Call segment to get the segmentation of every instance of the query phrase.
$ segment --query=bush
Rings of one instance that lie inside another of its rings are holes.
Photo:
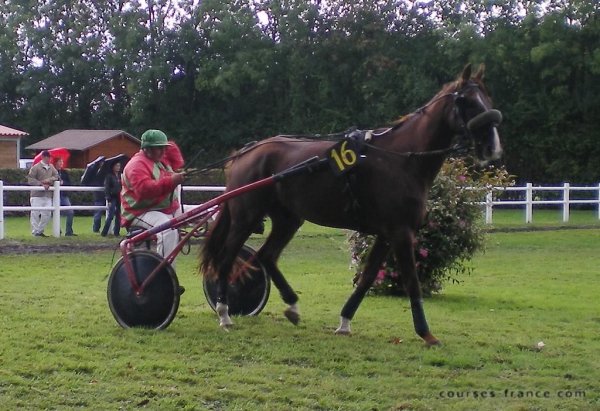
[[[417,234],[417,242],[415,248],[416,268],[425,296],[440,291],[446,281],[458,282],[461,275],[470,274],[472,269],[468,263],[477,251],[483,250],[485,242],[485,232],[481,206],[477,203],[483,201],[490,187],[505,187],[512,184],[512,177],[502,168],[490,168],[484,171],[476,171],[461,159],[450,159],[445,162],[432,187],[427,204],[427,214],[424,224]],[[404,290],[399,272],[399,267],[391,252],[380,269],[372,289],[373,292],[381,294],[404,295]],[[351,254],[351,266],[357,270],[353,280],[355,284],[359,279],[374,239],[374,237],[355,232],[348,235]]]

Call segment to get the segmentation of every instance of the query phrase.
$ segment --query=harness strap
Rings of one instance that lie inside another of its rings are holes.
[[[342,192],[347,194],[350,200],[345,206],[343,211],[351,214],[358,229],[358,231],[363,231],[363,228],[361,222],[364,216],[363,212],[364,210],[361,206],[361,204],[358,199],[353,188],[356,183],[356,175],[352,170],[348,173],[344,174],[345,183]]]

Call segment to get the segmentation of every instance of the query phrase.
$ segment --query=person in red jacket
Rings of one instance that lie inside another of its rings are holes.
[[[141,150],[132,157],[125,167],[122,176],[121,205],[121,225],[125,227],[135,226],[148,229],[167,222],[177,214],[181,212],[178,196],[173,194],[176,187],[184,181],[185,174],[174,172],[170,164],[163,160],[169,143],[166,134],[159,130],[150,129],[143,133],[141,139]],[[168,256],[178,244],[179,238],[177,230],[170,229],[157,233],[157,252],[164,257]]]

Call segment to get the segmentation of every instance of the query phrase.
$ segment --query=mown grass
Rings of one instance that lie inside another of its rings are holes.
[[[563,222],[562,209],[534,209],[532,213],[532,223],[525,224],[525,213],[524,209],[500,209],[496,208],[493,213],[493,222],[489,228],[519,228],[524,229],[529,228],[533,229],[540,228],[547,228],[587,226],[596,226],[600,227],[600,221],[597,210],[571,210],[568,223]]]
[[[565,223],[562,220],[562,211],[558,209],[533,209],[533,222],[525,225],[525,211],[521,209],[502,209],[496,208],[493,213],[493,224],[486,226],[491,230],[497,229],[501,230],[522,229],[557,228],[600,227],[600,221],[597,210],[571,210],[569,222]],[[48,243],[46,239],[35,238],[31,236],[28,217],[22,216],[6,216],[4,221],[5,229],[5,239],[38,243]],[[74,230],[79,237],[71,238],[60,237],[64,244],[75,243],[92,240],[110,244],[115,242],[114,238],[103,238],[92,232],[92,218],[87,216],[76,216],[74,220]],[[314,225],[307,224],[300,229],[306,233],[317,233],[328,232],[328,230]],[[52,228],[51,223],[46,227],[46,234],[51,236]],[[65,221],[62,217],[61,228],[65,228]],[[124,236],[125,230],[121,230]]]
[[[234,319],[236,326],[229,334],[218,329],[216,319],[205,300],[197,273],[196,250],[180,257],[177,268],[180,281],[186,287],[176,319],[166,331],[122,330],[114,321],[106,303],[106,277],[112,264],[112,252],[0,255],[0,327],[0,397],[3,409],[229,409],[450,410],[575,410],[600,408],[600,368],[598,332],[600,325],[597,297],[600,287],[598,274],[600,229],[491,234],[487,252],[474,260],[474,272],[460,284],[449,284],[442,294],[426,300],[426,309],[433,332],[445,343],[441,348],[426,349],[413,333],[408,302],[398,298],[368,296],[353,321],[354,336],[347,338],[333,335],[341,308],[352,289],[344,233],[307,225],[287,248],[281,262],[282,270],[300,295],[302,322],[295,328],[281,314],[284,306],[275,290],[260,316]],[[77,242],[97,239],[76,226]],[[30,239],[26,241],[68,241],[73,239]],[[541,340],[545,345],[541,350],[536,347]]]

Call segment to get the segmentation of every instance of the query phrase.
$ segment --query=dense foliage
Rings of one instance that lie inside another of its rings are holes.
[[[458,282],[461,275],[471,272],[471,268],[468,263],[476,252],[483,250],[485,243],[485,234],[480,201],[492,187],[505,187],[511,184],[513,178],[502,168],[491,168],[484,171],[471,169],[463,159],[450,159],[444,165],[435,180],[428,198],[426,219],[418,233],[415,248],[416,269],[425,295],[442,290],[444,282],[451,281]],[[399,295],[403,295],[404,291],[398,264],[391,252],[379,271],[372,290],[377,293]],[[358,281],[374,239],[370,236],[355,232],[349,236],[351,259],[351,266],[357,270],[353,282]]]
[[[587,184],[600,180],[600,146],[596,134],[600,126],[600,3],[595,0],[502,0],[486,2],[467,0],[404,2],[385,0],[234,0],[162,0],[147,2],[139,0],[7,0],[0,2],[0,123],[30,132],[24,146],[68,128],[124,129],[136,135],[150,126],[165,129],[188,153],[204,147],[211,156],[219,156],[247,141],[278,133],[339,131],[354,125],[365,128],[384,124],[421,105],[468,62],[487,64],[487,83],[505,120],[502,130],[508,169],[522,180],[547,183],[565,180]]]

